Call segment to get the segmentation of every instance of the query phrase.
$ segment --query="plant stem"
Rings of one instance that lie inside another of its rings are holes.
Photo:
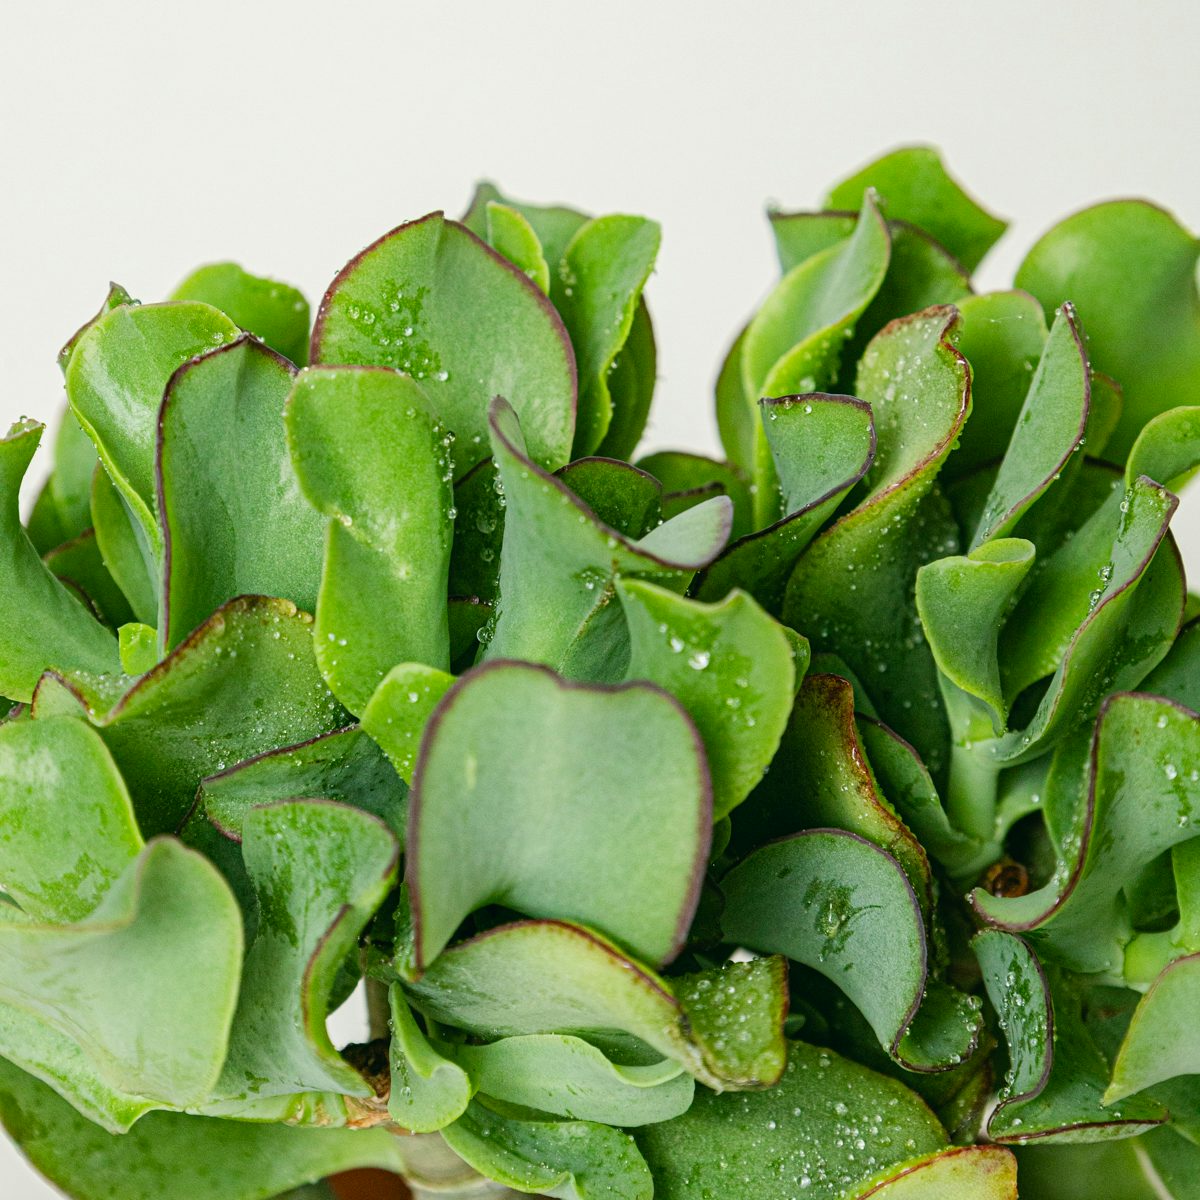
[[[481,1176],[454,1153],[438,1134],[406,1135],[403,1140],[403,1153],[406,1165],[405,1177],[415,1200],[519,1200],[519,1194]]]
[[[951,823],[962,832],[977,838],[986,845],[995,839],[995,815],[999,770],[986,750],[980,751],[967,744],[956,743],[952,746],[948,794],[946,808]]]

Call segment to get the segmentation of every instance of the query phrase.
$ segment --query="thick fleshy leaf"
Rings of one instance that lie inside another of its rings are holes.
[[[786,729],[770,771],[735,821],[735,844],[746,848],[807,829],[830,827],[855,833],[887,851],[900,863],[925,913],[933,905],[933,883],[927,854],[881,792],[858,735],[852,684],[836,675],[816,674],[805,678],[786,722]]]
[[[830,387],[837,379],[846,338],[884,280],[890,255],[890,240],[886,226],[868,195],[852,236],[800,264],[783,278],[749,323],[740,351],[741,392],[754,426],[754,461],[750,466],[759,489],[755,496],[757,523],[765,524],[781,516],[774,491],[770,455],[754,414],[759,399],[813,392]]]
[[[989,1137],[998,1142],[1046,1141],[1085,1142],[1133,1136],[1164,1122],[1167,1112],[1152,1100],[1136,1099],[1124,1104],[1104,1104],[1104,1092],[1109,1072],[1107,1061],[1081,1021],[1079,996],[1073,984],[1053,968],[1043,966],[1025,941],[1000,930],[987,930],[972,941],[990,1001],[995,1006],[1009,1049],[1009,1074],[987,1126]]]
[[[536,232],[525,217],[515,208],[497,201],[489,201],[486,206],[486,240],[491,247],[532,279],[544,295],[550,291],[550,271]]]
[[[721,880],[725,903],[722,926],[726,940],[761,951],[781,953],[825,975],[853,1001],[890,1055],[912,1071],[944,1070],[966,1059],[975,1050],[981,1025],[978,1009],[963,996],[930,977],[925,927],[918,899],[897,860],[860,836],[840,830],[813,830],[771,844],[750,855]]]
[[[751,520],[749,482],[742,471],[728,463],[720,462],[684,451],[661,451],[639,459],[636,465],[662,483],[662,508],[664,517],[669,518],[715,495],[728,495],[733,503],[732,538],[739,538],[751,531]]]
[[[552,275],[564,256],[567,247],[574,235],[590,219],[584,212],[562,205],[539,205],[517,200],[505,195],[492,183],[482,180],[477,186],[468,209],[462,218],[462,223],[479,237],[484,238],[487,232],[487,205],[493,202],[501,203],[515,210],[527,220],[539,239]]]
[[[957,448],[946,463],[943,476],[947,481],[959,479],[1000,458],[1010,441],[1049,333],[1041,305],[1024,291],[1001,291],[964,298],[957,304],[962,318],[957,348],[970,363],[972,374],[972,409],[970,418],[963,428]]]
[[[100,467],[94,472],[91,493],[91,515],[97,544],[105,567],[126,598],[136,619],[152,629],[156,627],[161,593],[157,571],[151,572],[145,557],[136,524],[126,503],[104,469]]]
[[[126,786],[98,734],[79,721],[63,718],[0,724],[0,877],[5,891],[31,919],[52,922],[81,921],[92,912],[143,847]]]
[[[381,819],[402,843],[404,838],[407,809],[407,788],[374,740],[360,726],[351,726],[293,745],[267,751],[202,780],[197,799],[206,817],[229,839],[241,842],[243,822],[249,810],[259,804],[299,797],[328,799],[362,809]]]
[[[1105,1095],[1106,1102],[1116,1101],[1169,1079],[1184,1075],[1200,1075],[1200,1049],[1190,1035],[1200,993],[1200,955],[1191,954],[1168,964],[1139,1003],[1113,1067],[1112,1081]]]
[[[404,984],[411,1002],[432,1019],[487,1039],[540,1034],[574,1034],[623,1055],[649,1048],[680,1064],[698,1080],[718,1089],[771,1087],[784,1069],[783,1019],[786,1011],[786,969],[779,958],[732,964],[689,978],[678,995],[671,983],[622,954],[613,944],[588,929],[556,921],[531,921],[495,928],[444,951],[418,980]],[[729,1021],[750,1012],[754,1019],[737,1024],[750,1035],[745,1042],[729,1036]]]
[[[243,984],[226,1060],[215,1098],[226,1102],[323,1091],[370,1098],[372,1088],[333,1048],[324,1024],[337,971],[395,880],[399,845],[383,823],[366,813],[341,804],[312,800],[265,804],[250,809],[242,819],[242,854],[257,896],[259,915],[256,935],[247,952]]]
[[[574,461],[555,474],[604,523],[633,540],[643,537],[663,521],[662,503],[663,490],[657,479],[640,469],[624,462],[600,457],[589,457]]]
[[[807,645],[801,642],[799,662],[784,629],[743,592],[735,591],[719,604],[701,604],[644,581],[622,580],[616,584],[630,632],[631,650],[629,680],[648,680],[672,694],[685,708],[703,739],[712,780],[713,816],[718,821],[744,800],[771,763],[788,720],[797,684],[808,662]]]
[[[989,540],[1009,535],[1023,515],[1051,485],[1082,446],[1088,424],[1091,390],[1091,375],[1083,338],[1073,308],[1065,303],[1056,316],[1009,443],[971,543],[972,550]]]
[[[373,695],[362,716],[362,726],[387,755],[396,773],[408,784],[412,781],[425,728],[436,707],[454,682],[453,675],[421,664],[400,664],[392,669]]]
[[[551,1121],[531,1119],[496,1104],[476,1100],[459,1120],[444,1130],[442,1135],[452,1150],[481,1174],[517,1191],[555,1197],[561,1200],[651,1200],[655,1190],[648,1169],[631,1136],[606,1125],[577,1121]]]
[[[1048,313],[1065,300],[1074,302],[1089,333],[1089,353],[1096,369],[1114,378],[1124,392],[1124,408],[1108,448],[1109,457],[1123,461],[1144,424],[1155,414],[1194,401],[1200,381],[1200,304],[1195,275],[1200,243],[1167,212],[1141,200],[1124,200],[1100,204],[1069,217],[1050,230],[1030,251],[1017,273],[1016,283],[1036,296]]]
[[[765,528],[742,536],[703,572],[692,589],[702,598],[719,599],[734,585],[745,588],[772,613],[780,611],[787,582],[798,559],[853,486],[864,477],[875,455],[875,428],[870,405],[852,397],[815,393],[762,401],[760,409],[766,440],[770,449],[785,516]]]
[[[891,1171],[883,1178],[869,1183],[854,1193],[852,1200],[963,1200],[964,1196],[976,1200],[1017,1200],[1017,1163],[1011,1152],[1002,1147],[982,1146],[956,1146],[913,1162],[906,1163],[898,1171]]]
[[[448,437],[428,412],[424,392],[412,380],[391,371],[345,368],[306,371],[298,377],[286,408],[287,435],[296,472],[308,499],[329,521],[315,632],[317,657],[331,689],[353,712],[361,712],[385,674],[399,662],[424,662],[441,669],[449,666],[448,621],[445,602],[453,518]]]
[[[75,348],[81,338],[108,312],[120,306],[136,306],[141,302],[133,298],[123,286],[111,281],[104,299],[96,313],[75,331],[58,352],[57,362],[61,370],[65,373]]]
[[[181,366],[169,380],[159,413],[156,453],[156,491],[164,558],[164,593],[158,629],[165,648],[170,650],[219,606],[237,595],[258,594],[287,598],[309,613],[314,610],[321,573],[324,522],[303,497],[289,458],[281,412],[292,386],[294,369],[288,361],[246,335]]]
[[[165,1113],[150,1114],[126,1135],[115,1136],[77,1114],[47,1088],[0,1059],[0,1120],[37,1168],[58,1187],[78,1200],[160,1200],[167,1195],[187,1196],[189,1200],[269,1200],[284,1191],[340,1171],[369,1166],[400,1172],[404,1169],[404,1140],[382,1130],[299,1129],[280,1124],[239,1122]]]
[[[251,274],[232,261],[205,265],[192,272],[172,293],[171,300],[203,302],[221,310],[240,327],[295,364],[303,367],[307,357],[310,315],[309,304],[301,292],[288,284]]]
[[[106,679],[75,672],[45,674],[34,699],[34,716],[85,716],[97,728],[129,786],[143,833],[150,834],[174,830],[191,807],[201,779],[280,745],[292,745],[345,725],[349,718],[321,681],[312,652],[312,621],[286,600],[244,596],[227,603],[151,671],[135,681],[119,675]]]
[[[640,956],[658,964],[677,955],[694,914],[711,838],[712,792],[702,744],[693,723],[676,700],[650,684],[632,683],[613,690],[565,683],[545,669],[526,664],[495,662],[464,677],[444,696],[427,728],[412,786],[406,875],[414,917],[417,968],[433,962],[464,918],[486,904],[501,904],[533,916],[558,917],[593,924]],[[586,766],[602,759],[608,764],[601,775]]]
[[[1141,690],[1150,694],[1163,696],[1176,701],[1195,711],[1200,711],[1200,618],[1193,618],[1183,627],[1171,648],[1158,666],[1142,681]]]
[[[162,554],[155,509],[155,466],[159,408],[168,382],[175,370],[189,359],[240,337],[238,327],[218,310],[206,304],[189,301],[113,308],[82,335],[72,354],[66,372],[67,395],[74,414],[95,445],[105,469],[126,502],[139,532],[149,564]]]
[[[20,522],[19,499],[21,483],[45,428],[33,421],[16,424],[0,442],[0,533],[5,545],[3,602],[0,606],[0,693],[12,700],[29,701],[41,672],[50,667],[104,672],[118,669],[116,639],[72,592],[63,585],[43,562]]]
[[[453,504],[455,515],[449,572],[449,592],[451,599],[471,599],[491,604],[497,596],[506,503],[502,482],[493,460],[486,458],[455,484]]]
[[[595,453],[607,433],[613,417],[613,399],[607,382],[616,358],[628,338],[635,313],[658,252],[662,232],[657,223],[644,218],[612,214],[590,220],[574,234],[555,270],[551,294],[572,339],[579,376],[579,402],[573,457]]]
[[[620,1065],[607,1058],[597,1047],[578,1037],[556,1034],[509,1037],[486,1045],[454,1044],[440,1048],[468,1071],[472,1082],[482,1092],[521,1107],[577,1120],[593,1121],[630,1128],[672,1119],[686,1111],[694,1098],[694,1081],[680,1063],[669,1059],[637,1065]]]
[[[912,146],[895,150],[866,166],[834,187],[827,196],[827,207],[857,209],[868,189],[874,188],[882,209],[889,218],[908,221],[931,234],[970,270],[974,269],[1007,227],[1007,223],[984,210],[948,173],[937,151],[928,146]]]
[[[30,518],[28,531],[40,553],[44,554],[61,544],[77,537],[91,526],[90,495],[92,476],[98,461],[95,449],[68,406],[61,415],[54,437],[54,466]]]
[[[393,230],[356,256],[334,280],[321,303],[313,335],[311,362],[326,364],[352,364],[398,368],[423,384],[434,412],[456,436],[455,465],[459,477],[487,455],[487,409],[494,395],[503,395],[520,416],[533,459],[552,470],[569,460],[575,421],[576,387],[574,356],[562,321],[533,281],[457,223],[436,213]]]
[[[985,919],[1006,929],[1026,933],[1033,945],[1079,972],[1121,971],[1124,947],[1133,934],[1124,890],[1142,868],[1174,845],[1192,839],[1200,829],[1200,722],[1194,712],[1167,700],[1137,694],[1118,694],[1105,701],[1093,733],[1081,798],[1067,818],[1062,839],[1065,854],[1048,884],[1024,896],[1001,898],[976,890],[973,905]]]
[[[731,503],[721,495],[687,510],[635,542],[603,523],[560,480],[540,470],[527,454],[515,411],[500,399],[491,409],[491,438],[506,500],[498,614],[484,651],[487,658],[517,658],[546,664],[566,674],[614,681],[626,673],[628,648],[614,589],[617,576],[643,578],[683,592],[697,570],[711,562],[725,543],[731,523]],[[520,603],[505,603],[505,597],[521,596]]]
[[[464,1114],[477,1086],[460,1065],[445,1056],[431,1044],[416,1022],[399,985],[394,983],[389,994],[391,1040],[389,1053],[390,1077],[388,1113],[401,1128],[417,1133],[437,1131],[455,1121]]]
[[[843,1200],[857,1185],[887,1166],[944,1148],[947,1135],[921,1099],[900,1084],[828,1051],[799,1042],[790,1044],[787,1068],[779,1085],[763,1093],[717,1094],[701,1089],[686,1115],[637,1131],[636,1138],[654,1176],[655,1200],[700,1200],[727,1195],[732,1180],[744,1196],[794,1196],[814,1200]]]
[[[642,437],[650,411],[657,379],[657,349],[654,328],[644,296],[635,308],[629,333],[608,377],[607,384],[612,401],[612,418],[604,438],[597,449],[597,453],[624,460],[631,458]]]
[[[151,841],[113,884],[91,913],[74,923],[44,924],[9,918],[0,923],[0,1054],[48,1083],[89,1118],[111,1130],[122,1130],[151,1108],[181,1107],[201,1101],[215,1084],[226,1050],[241,966],[242,928],[236,901],[214,866],[172,839]]]
[[[956,551],[958,533],[947,506],[933,484],[970,410],[969,366],[952,345],[959,319],[954,309],[933,309],[889,325],[870,345],[860,365],[857,392],[872,405],[877,443],[875,458],[864,482],[868,492],[862,503],[819,536],[801,558],[789,582],[783,608],[784,619],[811,639],[814,649],[838,654],[864,683],[882,718],[917,748],[935,779],[945,767],[948,730],[938,691],[936,665],[924,641],[913,595],[917,570],[925,563]]]

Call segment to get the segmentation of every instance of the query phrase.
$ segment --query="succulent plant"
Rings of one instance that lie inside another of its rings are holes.
[[[655,339],[643,294],[659,245],[653,221],[517,203],[484,184],[461,223],[433,214],[388,232],[336,276],[311,323],[301,293],[227,263],[200,269],[165,303],[139,304],[118,286],[60,354],[70,408],[55,434],[53,471],[23,526],[17,498],[44,427],[24,420],[0,444],[6,583],[0,594],[0,880],[0,1118],[37,1167],[78,1200],[256,1200],[347,1195],[339,1175],[365,1166],[405,1177],[416,1195],[540,1194],[582,1200],[1010,1198],[1021,1197],[1194,1197],[1200,1165],[1200,624],[1168,526],[1179,486],[1200,463],[1198,243],[1162,210],[1137,200],[1100,204],[1056,225],[1029,252],[1010,291],[975,293],[969,274],[1006,227],[961,190],[930,149],[891,153],[832,189],[820,211],[770,213],[783,274],[729,350],[716,391],[726,462],[668,450],[633,463],[655,386]],[[364,980],[372,1040],[336,1048],[325,1022]]]

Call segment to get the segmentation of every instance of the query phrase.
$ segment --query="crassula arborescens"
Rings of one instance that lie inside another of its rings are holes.
[[[659,244],[653,221],[515,203],[484,186],[461,223],[434,214],[387,233],[337,275],[311,324],[300,293],[224,264],[197,271],[167,303],[137,304],[119,287],[61,353],[68,400],[49,480],[23,527],[17,497],[43,428],[23,421],[0,444],[6,574],[0,602],[0,948],[0,1117],[36,1166],[79,1200],[240,1200],[341,1194],[329,1178],[370,1166],[453,1196],[523,1192],[590,1200],[1013,1198],[1064,1197],[1192,1197],[1200,1174],[1200,722],[1200,629],[1168,527],[1179,487],[1199,461],[1200,331],[1193,239],[1163,211],[1138,201],[1097,205],[1057,225],[1030,250],[1011,291],[976,293],[969,274],[1005,227],[959,189],[930,150],[891,154],[833,189],[821,211],[771,214],[783,275],[732,345],[716,387],[725,462],[668,450],[633,463],[655,383],[655,341],[643,293]],[[366,979],[374,1041],[335,1048],[325,1017]]]

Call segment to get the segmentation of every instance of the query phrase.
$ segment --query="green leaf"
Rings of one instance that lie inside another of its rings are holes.
[[[653,324],[643,296],[635,307],[629,333],[607,379],[613,410],[608,430],[597,449],[597,453],[624,460],[632,457],[646,427],[657,379],[657,349]]]
[[[851,397],[815,393],[762,401],[760,409],[765,436],[771,452],[785,516],[765,528],[748,534],[729,546],[715,562],[703,572],[692,590],[704,598],[717,599],[735,585],[746,589],[773,614],[780,610],[789,578],[799,557],[849,492],[865,475],[875,455],[875,429],[870,405]]]
[[[91,526],[90,495],[92,476],[98,462],[95,448],[68,407],[63,411],[56,429],[54,441],[54,467],[29,524],[30,535],[40,552],[44,554],[61,544],[79,536]],[[50,539],[43,543],[39,537]]]
[[[755,845],[805,829],[832,827],[855,833],[887,851],[901,864],[924,912],[929,913],[933,902],[933,883],[926,851],[900,819],[880,791],[858,735],[852,685],[834,674],[809,675],[799,690],[770,773],[764,779],[736,823],[737,845]],[[796,780],[806,780],[802,802],[798,802]]]
[[[139,530],[125,501],[102,467],[98,467],[93,476],[91,496],[91,513],[97,544],[105,567],[125,597],[136,619],[153,629],[157,624],[161,589],[147,564],[139,537]]]
[[[988,1120],[987,1131],[993,1141],[1019,1143],[1026,1140],[1091,1141],[1134,1136],[1166,1120],[1166,1111],[1152,1100],[1135,1100],[1125,1105],[1105,1105],[1104,1090],[1108,1080],[1108,1063],[1082,1023],[1078,991],[1054,969],[1044,967],[1024,940],[996,929],[979,934],[971,943],[982,969],[984,983],[1008,1043],[1010,1065],[999,1103]]]
[[[348,806],[318,799],[258,805],[243,814],[242,854],[257,897],[259,915],[256,936],[247,950],[243,984],[226,1061],[214,1097],[226,1103],[309,1092],[329,1092],[362,1098],[374,1095],[362,1076],[336,1052],[326,1030],[329,998],[338,971],[396,878],[398,842],[378,818]]]
[[[0,442],[0,534],[7,545],[5,582],[0,617],[4,632],[0,641],[0,694],[17,701],[30,701],[39,676],[49,667],[101,671],[116,670],[118,663],[116,639],[47,568],[20,523],[19,496],[22,479],[36,450],[44,427],[32,421],[15,424]]]
[[[858,1184],[881,1169],[946,1146],[946,1134],[923,1102],[903,1085],[830,1052],[800,1043],[790,1044],[787,1071],[778,1087],[761,1093],[727,1094],[699,1091],[690,1110],[679,1118],[637,1131],[636,1137],[654,1178],[656,1200],[700,1200],[727,1195],[734,1179],[740,1196],[802,1196],[809,1200],[842,1200]]]
[[[508,1114],[499,1106],[474,1100],[463,1117],[441,1133],[452,1150],[483,1175],[517,1191],[545,1195],[567,1200],[650,1200],[655,1191],[648,1170],[631,1136],[609,1126],[587,1122],[556,1122],[530,1119]]]
[[[634,216],[610,215],[589,220],[574,233],[552,278],[551,296],[573,341],[579,376],[579,402],[573,457],[594,453],[603,441],[613,419],[613,399],[607,382],[615,360],[626,342],[643,289],[655,264],[662,233],[656,222]]]
[[[853,1200],[960,1200],[968,1195],[973,1200],[1017,1200],[1017,1163],[1009,1149],[991,1146],[956,1146],[907,1164],[853,1194]]]
[[[411,783],[425,729],[438,704],[454,682],[454,676],[420,664],[400,664],[391,670],[374,694],[362,715],[362,726],[388,756],[395,771],[404,781]]]
[[[125,784],[99,736],[84,724],[64,717],[0,724],[0,876],[6,893],[33,920],[56,922],[81,921],[89,915],[141,850],[143,843]]]
[[[423,384],[434,412],[457,436],[455,463],[458,477],[486,456],[488,404],[497,393],[505,396],[520,415],[534,460],[552,470],[569,460],[575,420],[576,384],[570,342],[558,316],[534,282],[458,224],[436,213],[393,230],[355,257],[334,280],[321,303],[313,335],[311,362],[325,364],[357,364],[401,369]]]
[[[298,289],[278,281],[250,274],[234,262],[221,262],[203,266],[195,270],[175,289],[170,298],[177,301],[200,301],[221,310],[240,327],[298,366],[303,366],[307,358],[310,316],[309,303]]]
[[[630,630],[631,654],[628,679],[653,682],[675,697],[689,714],[703,740],[712,781],[714,819],[719,820],[741,803],[762,777],[775,754],[795,697],[797,677],[807,664],[807,646],[803,646],[802,661],[796,662],[785,630],[744,593],[735,591],[719,604],[700,604],[644,581],[622,580],[616,585]]]
[[[1120,1100],[1166,1080],[1185,1075],[1200,1075],[1200,1050],[1189,1036],[1200,987],[1200,955],[1193,954],[1177,959],[1166,966],[1139,1003],[1113,1066],[1112,1081],[1104,1096],[1106,1104]]]
[[[486,206],[486,240],[491,247],[530,277],[544,295],[550,292],[550,271],[543,254],[541,244],[533,228],[525,217],[516,209],[496,201],[489,201]]]
[[[711,836],[712,798],[707,766],[697,731],[679,702],[649,684],[629,684],[615,691],[567,684],[546,670],[527,664],[495,662],[464,677],[445,695],[427,728],[412,788],[406,874],[414,914],[417,968],[434,961],[467,915],[488,904],[501,904],[533,916],[557,917],[594,924],[650,962],[668,961],[679,952],[694,912]],[[603,761],[606,769],[599,774],[590,765]]]
[[[269,1200],[284,1191],[350,1168],[373,1167],[403,1172],[405,1141],[383,1130],[300,1129],[277,1124],[247,1123],[165,1113],[148,1115],[130,1133],[117,1137],[81,1117],[36,1081],[0,1060],[0,1120],[35,1165],[53,1183],[78,1200],[157,1200],[168,1195],[186,1196],[190,1200]]]
[[[825,201],[828,208],[857,209],[869,188],[875,189],[881,207],[889,218],[908,221],[926,231],[958,258],[968,270],[973,270],[1007,227],[1007,223],[984,210],[947,172],[937,151],[927,146],[912,146],[895,150],[868,165],[833,188]]]
[[[1064,856],[1048,884],[1021,897],[1001,898],[976,890],[972,904],[985,919],[1009,930],[1026,933],[1033,945],[1076,971],[1121,971],[1124,946],[1133,935],[1124,891],[1143,866],[1174,845],[1196,836],[1200,799],[1200,726],[1195,713],[1170,701],[1136,694],[1118,694],[1105,701],[1093,733],[1081,800],[1067,819],[1063,838]]]
[[[362,712],[383,676],[399,662],[423,662],[443,669],[449,666],[448,620],[445,601],[453,520],[447,438],[428,412],[424,392],[412,380],[389,370],[343,369],[306,371],[299,376],[286,407],[286,423],[293,464],[306,496],[329,521],[315,632],[317,659],[332,690],[352,712]],[[381,608],[390,618],[380,621]]]
[[[215,1083],[226,1051],[241,967],[242,927],[236,901],[213,865],[172,839],[159,839],[148,844],[107,891],[92,913],[71,924],[44,924],[14,919],[0,920],[0,1054],[51,1085],[83,1114],[111,1131],[123,1130],[150,1108],[191,1106],[206,1097]]]
[[[255,805],[302,796],[323,798],[362,809],[380,819],[403,844],[407,811],[407,789],[375,741],[360,726],[351,726],[293,745],[270,750],[201,780],[197,799],[205,815],[226,837],[241,842],[244,817]]]
[[[1030,251],[1017,273],[1016,284],[1032,293],[1049,313],[1065,299],[1074,302],[1089,333],[1089,353],[1095,368],[1116,380],[1124,394],[1124,408],[1107,450],[1116,461],[1124,460],[1143,425],[1158,412],[1193,402],[1200,379],[1200,304],[1195,275],[1200,243],[1167,212],[1141,200],[1124,200],[1100,204],[1069,217],[1050,230]]]
[[[312,652],[312,621],[286,600],[243,596],[224,605],[163,661],[135,682],[121,675],[106,679],[81,673],[49,674],[41,680],[34,703],[34,717],[57,715],[85,716],[98,730],[123,775],[133,798],[141,827],[147,835],[174,830],[191,807],[201,780],[231,765],[283,745],[295,744],[347,724],[347,716],[321,681]]]
[[[1009,536],[1025,512],[1044,494],[1083,445],[1089,416],[1091,376],[1083,338],[1070,304],[1064,304],[1057,314],[998,473],[971,542],[971,550],[992,539]]]
[[[771,1087],[783,1070],[782,1027],[786,1001],[786,973],[781,959],[747,965],[730,964],[707,974],[709,989],[699,988],[700,977],[692,977],[685,986],[691,1009],[676,996],[671,983],[634,961],[594,931],[559,921],[528,921],[495,928],[445,950],[417,980],[404,983],[411,1002],[431,1019],[487,1039],[552,1033],[578,1035],[621,1058],[633,1054],[643,1062],[648,1048],[680,1064],[698,1080],[718,1089]],[[756,1018],[747,1023],[750,1039],[734,1044],[720,1023],[721,1013],[735,1021],[745,1002]],[[719,1009],[703,1014],[697,1027],[692,1018],[706,989],[715,997],[724,992]]]
[[[140,623],[130,622],[120,626],[118,632],[121,669],[124,674],[130,676],[139,676],[150,670],[159,661],[157,649],[157,632],[153,627]]]
[[[686,1111],[694,1096],[694,1081],[681,1064],[671,1059],[625,1066],[608,1059],[597,1047],[578,1037],[556,1034],[509,1037],[486,1045],[445,1045],[439,1048],[466,1069],[478,1090],[506,1102],[576,1120],[592,1121],[629,1128],[671,1119]]]
[[[600,521],[633,540],[643,537],[663,522],[662,487],[655,478],[638,468],[626,463],[604,458],[591,457],[577,460],[556,472],[556,477],[566,484]]]
[[[499,399],[490,410],[492,443],[506,501],[498,615],[488,639],[484,657],[521,659],[545,664],[563,673],[612,681],[623,677],[628,655],[619,604],[615,603],[615,577],[644,578],[682,592],[696,571],[714,559],[727,538],[731,517],[730,500],[720,496],[685,511],[636,542],[602,523],[560,480],[540,470],[527,454],[515,411]],[[520,595],[520,604],[504,602]]]
[[[1161,662],[1141,683],[1141,691],[1175,700],[1193,710],[1200,711],[1200,618],[1193,618],[1180,632],[1171,648]]]
[[[732,501],[734,514],[730,537],[739,538],[751,531],[751,522],[749,482],[742,471],[737,467],[683,451],[662,451],[639,459],[636,465],[662,483],[662,513],[667,519],[716,495],[728,495]]]
[[[225,315],[209,305],[189,301],[113,308],[92,325],[78,341],[65,372],[67,393],[73,413],[90,437],[111,480],[128,505],[149,565],[162,556],[156,513],[155,470],[158,413],[168,381],[176,369],[191,358],[238,338],[239,330]]]
[[[962,430],[957,448],[945,464],[943,478],[955,481],[998,459],[1012,437],[1049,332],[1040,304],[1025,292],[1001,291],[963,298],[957,304],[962,318],[957,348],[971,364],[972,413]]]
[[[487,236],[486,216],[488,203],[501,203],[515,210],[528,221],[542,245],[546,260],[553,272],[561,261],[573,236],[590,219],[582,212],[563,205],[538,205],[516,200],[502,194],[494,184],[483,180],[477,186],[469,207],[461,222],[481,239]]]
[[[108,312],[115,308],[123,306],[137,306],[140,302],[132,297],[122,286],[114,282],[110,282],[108,290],[100,307],[95,314],[76,331],[60,350],[57,357],[58,365],[65,375],[70,359],[79,340]]]
[[[933,657],[921,637],[914,596],[916,573],[923,564],[957,550],[957,531],[944,500],[934,488],[935,479],[970,411],[969,367],[953,345],[958,319],[955,309],[934,309],[891,324],[873,341],[860,364],[857,392],[872,405],[877,443],[873,464],[865,479],[866,495],[859,506],[826,530],[809,546],[789,581],[783,607],[783,619],[809,637],[815,650],[837,653],[862,681],[883,719],[916,747],[935,779],[945,767],[948,735]]]
[[[920,1071],[947,1069],[972,1055],[982,1027],[977,1009],[964,997],[930,977],[925,929],[919,901],[897,860],[858,835],[839,830],[814,830],[778,841],[751,854],[721,881],[726,904],[721,924],[727,941],[765,952],[782,953],[826,976],[851,999],[873,1029],[881,1045],[901,1066]]]
[[[478,1085],[469,1077],[462,1067],[433,1047],[414,1019],[399,984],[394,984],[390,990],[390,1086],[388,1109],[391,1118],[402,1128],[417,1133],[439,1131],[463,1115]]]
[[[1053,1143],[1043,1146],[1035,1144],[1017,1149],[1021,1200],[1093,1200],[1100,1194],[1108,1200],[1163,1200],[1164,1193],[1150,1182],[1143,1167],[1147,1161],[1145,1146],[1156,1138],[1140,1138],[1080,1145]],[[1155,1136],[1178,1140],[1173,1133]]]
[[[158,630],[165,649],[171,649],[222,604],[240,594],[286,597],[306,612],[314,609],[320,577],[324,522],[302,496],[289,456],[280,414],[292,386],[294,369],[289,362],[246,335],[181,366],[170,379],[159,411],[156,456],[157,503],[164,554],[164,593]]]

